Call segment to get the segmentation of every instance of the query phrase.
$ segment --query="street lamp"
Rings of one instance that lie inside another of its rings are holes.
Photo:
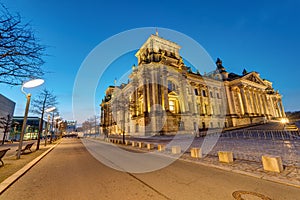
[[[50,115],[48,114],[47,120],[47,124],[45,134],[45,147],[47,144],[48,131],[50,122],[49,123],[50,119]],[[44,111],[47,113],[53,112],[54,114],[54,110],[57,108],[54,106],[49,108],[48,108]]]
[[[54,112],[56,109],[56,107],[52,106],[54,107],[51,107],[47,109],[46,108],[46,112],[50,113],[51,111],[52,113],[52,129],[51,133],[50,134],[50,143],[52,143],[52,140],[53,136],[52,132],[53,131],[54,133]]]
[[[20,156],[22,147],[23,139],[26,127],[27,119],[29,108],[30,103],[31,95],[30,93],[27,94],[24,90],[24,88],[33,88],[38,86],[44,83],[44,80],[42,79],[35,79],[28,81],[24,83],[23,84],[21,88],[22,93],[26,96],[27,101],[25,111],[22,127],[21,132],[19,144],[17,155],[17,159],[20,159]]]
[[[60,119],[62,118],[60,116],[56,116],[54,117],[55,123],[54,129],[55,141],[57,139],[58,125],[59,118]]]

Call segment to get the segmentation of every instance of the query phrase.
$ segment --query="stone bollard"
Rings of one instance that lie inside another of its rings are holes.
[[[263,155],[262,158],[262,162],[264,170],[267,171],[275,172],[279,173],[283,171],[283,166],[282,161],[280,156]]]
[[[132,141],[132,145],[134,148],[137,144],[137,142],[136,141]]]
[[[149,144],[147,144],[147,149],[150,150],[154,149],[154,144],[147,143]]]
[[[138,142],[138,146],[139,148],[143,148],[144,147],[144,143],[142,142]]]
[[[166,145],[162,144],[158,144],[157,147],[158,147],[158,151],[162,151],[160,152],[165,151],[166,147]]]
[[[202,152],[201,148],[191,148],[190,153],[191,151],[191,157],[196,158],[202,158]]]
[[[232,163],[233,161],[233,153],[228,151],[219,151],[218,153],[219,161],[221,162],[228,163]]]
[[[172,146],[172,154],[177,154],[181,153],[181,147],[179,146]]]

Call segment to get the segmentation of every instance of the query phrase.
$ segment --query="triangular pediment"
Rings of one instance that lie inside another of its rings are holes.
[[[261,79],[257,73],[253,72],[251,73],[250,73],[244,76],[242,79],[245,80],[256,83],[256,84],[260,84],[261,85],[266,86],[266,85],[262,79]]]
[[[168,93],[169,95],[174,96],[178,96],[178,94],[176,92],[172,91]]]

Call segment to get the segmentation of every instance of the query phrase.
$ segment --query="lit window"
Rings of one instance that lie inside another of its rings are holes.
[[[173,101],[169,101],[169,110],[173,112],[175,111],[175,102]]]

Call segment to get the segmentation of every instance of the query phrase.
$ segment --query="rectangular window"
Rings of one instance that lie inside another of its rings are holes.
[[[206,91],[204,90],[202,90],[202,96],[204,97],[208,96],[206,94]]]
[[[197,96],[200,95],[198,93],[198,89],[194,89],[196,97]]]
[[[172,112],[176,111],[175,110],[175,102],[173,101],[169,101],[169,110]]]

